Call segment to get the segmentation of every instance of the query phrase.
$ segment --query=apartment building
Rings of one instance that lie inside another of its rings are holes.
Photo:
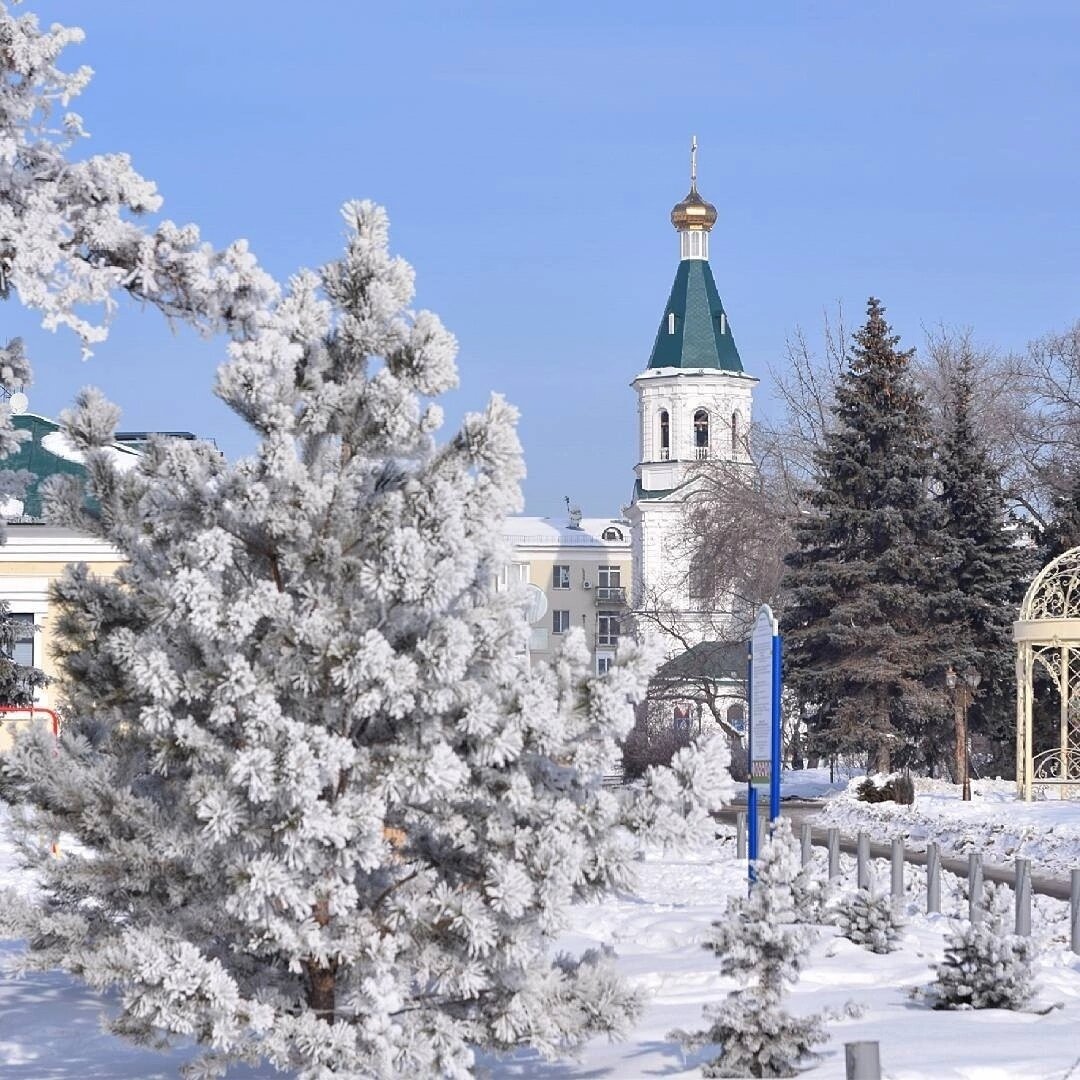
[[[533,623],[530,652],[534,660],[549,658],[571,627],[582,627],[599,673],[605,671],[614,659],[626,621],[631,584],[631,550],[629,525],[621,519],[583,518],[575,511],[571,511],[565,523],[546,517],[512,517],[505,522],[502,535],[512,550],[511,561],[504,571],[504,580],[534,585],[543,595],[545,603],[538,603],[536,610],[544,609]]]

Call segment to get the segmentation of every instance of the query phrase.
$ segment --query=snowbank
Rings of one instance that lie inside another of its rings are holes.
[[[859,783],[855,779],[817,815],[814,824],[836,826],[849,833],[861,830],[884,842],[900,834],[913,849],[924,850],[928,841],[936,841],[944,852],[961,855],[977,850],[990,862],[1007,863],[1018,857],[1031,858],[1034,871],[1065,877],[1073,866],[1080,866],[1080,801],[1047,800],[1028,803],[1016,798],[1013,781],[979,780],[972,782],[972,801],[962,802],[958,787],[947,782],[915,779],[916,797],[913,807],[890,802],[869,804],[858,801],[854,792]]]

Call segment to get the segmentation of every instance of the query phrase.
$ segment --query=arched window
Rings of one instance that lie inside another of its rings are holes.
[[[709,420],[708,411],[699,408],[694,415],[694,432],[695,454],[698,459],[704,459],[708,457],[709,441]]]
[[[688,592],[690,601],[705,605],[713,599],[713,580],[708,560],[703,554],[697,554],[691,559],[688,578]]]
[[[619,529],[614,527],[610,527],[603,530],[602,539],[606,541],[621,541],[624,539],[622,531]]]
[[[733,704],[727,709],[726,718],[729,725],[736,731],[742,735],[745,731],[745,716],[743,704]]]
[[[669,460],[670,456],[670,423],[669,414],[666,410],[662,410],[659,418],[660,428],[660,460]]]
[[[738,441],[739,439],[739,413],[733,412],[731,418],[731,448],[733,455],[737,454],[739,449]]]

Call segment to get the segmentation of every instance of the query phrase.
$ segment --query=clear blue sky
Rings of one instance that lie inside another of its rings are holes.
[[[1080,318],[1080,60],[1080,6],[1073,2],[874,2],[665,4],[632,2],[344,3],[333,0],[191,0],[175,5],[132,0],[30,0],[42,20],[82,25],[89,37],[70,57],[98,72],[80,103],[96,151],[125,150],[164,193],[168,217],[196,221],[216,244],[243,236],[278,277],[333,256],[340,247],[339,203],[352,197],[371,197],[390,208],[394,248],[418,268],[418,305],[436,310],[459,337],[462,386],[446,403],[452,420],[499,389],[521,408],[529,513],[559,513],[566,493],[589,515],[617,514],[630,495],[636,450],[635,399],[628,385],[646,363],[677,261],[677,243],[666,214],[687,188],[686,146],[691,132],[700,140],[700,189],[720,210],[711,261],[747,370],[763,378],[755,408],[771,407],[767,365],[781,362],[785,337],[799,324],[816,339],[823,310],[840,301],[853,321],[871,292],[883,299],[896,329],[913,345],[930,324],[971,326],[979,338],[1009,349]],[[124,427],[188,429],[214,437],[232,455],[251,447],[246,432],[209,393],[222,345],[167,331],[156,313],[124,312],[110,340],[84,365],[72,337],[43,335],[10,303],[0,308],[4,333],[28,332],[39,376],[30,407],[53,416],[85,382],[99,385],[124,408]]]

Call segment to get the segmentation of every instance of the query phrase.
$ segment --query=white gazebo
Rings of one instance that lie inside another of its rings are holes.
[[[1017,646],[1017,795],[1030,802],[1034,787],[1058,787],[1061,797],[1069,797],[1074,787],[1080,787],[1080,547],[1075,547],[1055,558],[1040,571],[1026,593],[1012,634]],[[1042,665],[1059,691],[1060,707],[1058,746],[1036,752],[1033,743],[1033,684],[1036,662]]]

